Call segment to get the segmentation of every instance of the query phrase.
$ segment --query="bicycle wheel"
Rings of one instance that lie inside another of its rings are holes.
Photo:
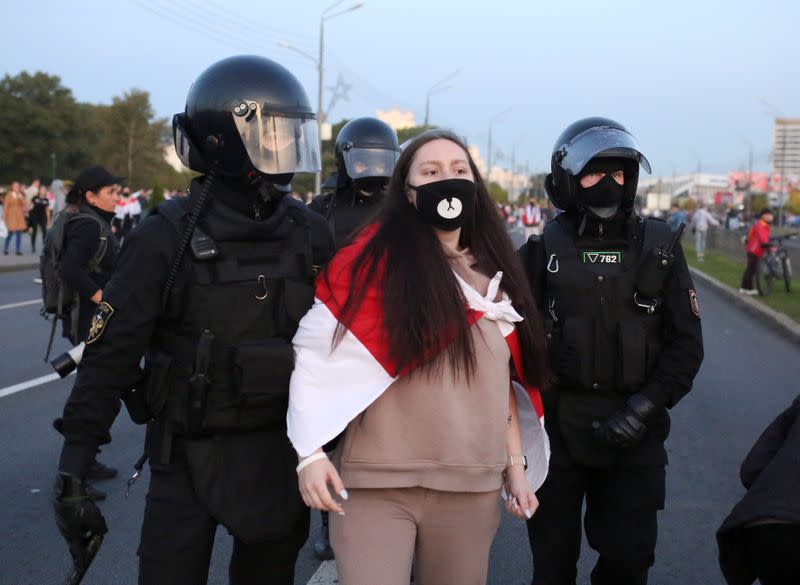
[[[775,277],[774,272],[771,267],[768,260],[764,259],[763,258],[756,273],[756,285],[760,295],[763,296],[769,296],[772,291]]]
[[[791,266],[791,260],[787,257],[782,259],[783,277],[785,290],[787,293],[791,292],[791,279],[792,275]]]

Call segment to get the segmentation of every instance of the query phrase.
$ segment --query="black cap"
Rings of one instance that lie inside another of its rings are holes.
[[[772,212],[770,208],[766,207],[762,209],[761,209],[758,215],[759,218],[764,216],[766,214],[772,214]]]
[[[92,166],[81,171],[75,180],[74,184],[74,188],[81,191],[93,190],[107,186],[121,183],[125,177],[117,177],[113,175],[102,166]]]

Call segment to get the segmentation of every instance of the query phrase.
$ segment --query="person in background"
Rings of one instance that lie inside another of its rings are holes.
[[[759,291],[754,285],[754,279],[758,265],[766,250],[769,246],[771,229],[770,225],[773,221],[774,216],[768,208],[764,208],[760,212],[757,220],[750,229],[746,242],[746,256],[747,254],[746,266],[739,291],[742,294],[756,295]]]
[[[711,214],[701,202],[693,215],[691,220],[692,228],[695,235],[695,251],[698,261],[704,261],[708,229],[710,225],[719,226],[720,222],[715,218]]]
[[[10,185],[3,199],[4,211],[4,219],[8,232],[4,245],[4,255],[8,255],[11,240],[15,238],[15,248],[17,256],[22,255],[21,246],[21,238],[22,234],[27,228],[25,213],[25,198],[20,188],[20,184],[14,180]]]
[[[542,209],[535,198],[531,197],[528,203],[521,210],[521,217],[522,223],[525,229],[525,233],[526,237],[535,234],[540,234],[542,229],[543,221]]]
[[[758,578],[762,585],[797,585],[800,581],[800,461],[800,394],[790,406],[767,427],[750,451],[741,466],[740,477],[747,492],[725,520],[717,532],[720,566],[728,585],[750,585]]]
[[[672,230],[673,231],[677,231],[681,223],[686,224],[688,220],[686,213],[676,204],[672,204],[670,214],[667,220],[667,222]]]
[[[32,199],[30,203],[30,208],[28,216],[28,224],[31,229],[31,244],[32,252],[36,253],[36,241],[38,231],[41,231],[43,242],[47,233],[47,229],[50,222],[50,201],[47,195],[47,190],[45,186],[40,186],[38,192]]]

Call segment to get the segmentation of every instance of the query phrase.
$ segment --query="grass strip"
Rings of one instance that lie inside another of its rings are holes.
[[[704,262],[699,262],[696,258],[694,246],[686,242],[682,242],[686,257],[689,265],[711,276],[738,291],[741,281],[745,266],[745,255],[743,250],[741,260],[737,261],[708,249],[706,250]],[[751,297],[775,310],[785,314],[796,322],[800,323],[800,283],[793,280],[792,285],[793,290],[789,293],[785,292],[783,282],[775,282],[772,294],[766,297],[756,295]]]

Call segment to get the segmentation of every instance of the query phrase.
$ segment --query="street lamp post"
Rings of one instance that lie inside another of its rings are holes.
[[[430,98],[433,95],[447,91],[454,86],[451,84],[444,84],[460,73],[460,69],[457,69],[441,79],[429,88],[426,94],[426,101],[424,121],[424,126],[428,126],[429,122]]]
[[[325,21],[358,9],[363,6],[363,2],[357,3],[345,9],[331,14],[327,14],[332,10],[341,4],[344,0],[338,0],[323,11],[320,20],[319,45],[319,58],[317,63],[318,71],[318,124],[321,126],[325,121],[325,114],[323,110],[324,54],[324,25]],[[317,195],[321,192],[321,170],[315,174],[315,191]],[[321,157],[322,149],[321,138],[319,145]]]
[[[488,136],[487,161],[487,172],[486,174],[487,184],[491,183],[492,146],[492,125],[500,118],[511,110],[511,106],[507,108],[491,117],[489,121]]]

